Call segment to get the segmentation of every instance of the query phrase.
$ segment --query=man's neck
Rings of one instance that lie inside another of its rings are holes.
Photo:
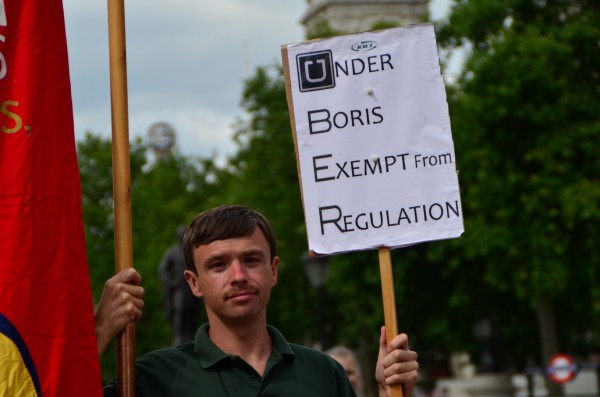
[[[267,331],[267,327],[265,322],[255,322],[251,324],[244,324],[236,325],[228,324],[218,321],[209,321],[210,325],[209,333],[209,337],[214,344],[227,354],[239,356],[256,370],[263,377],[267,362],[272,350],[272,342]]]

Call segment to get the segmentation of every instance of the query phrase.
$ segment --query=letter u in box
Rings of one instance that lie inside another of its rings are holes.
[[[335,79],[333,71],[333,56],[330,50],[302,54],[298,54],[296,58],[300,91],[303,92],[326,89],[335,87]]]

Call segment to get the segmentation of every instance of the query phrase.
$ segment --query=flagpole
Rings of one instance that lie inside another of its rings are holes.
[[[125,39],[125,19],[124,0],[108,0],[109,38],[110,72],[112,135],[114,212],[115,232],[115,273],[132,266],[133,259],[132,250],[132,235],[130,181],[130,169],[127,82]],[[135,326],[133,322],[128,325],[123,333],[118,336],[117,343],[117,351],[118,361],[117,366],[118,396],[123,397],[135,397]]]

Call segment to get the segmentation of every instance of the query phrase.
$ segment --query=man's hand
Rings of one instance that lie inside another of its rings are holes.
[[[401,385],[403,390],[404,397],[410,397],[412,393],[417,380],[419,365],[417,361],[417,353],[409,349],[408,342],[408,336],[405,334],[400,334],[393,338],[388,346],[385,330],[385,327],[381,327],[380,346],[376,368],[375,378],[379,386],[379,397],[391,397],[391,385]]]
[[[95,327],[99,357],[101,357],[111,340],[116,336],[124,331],[127,325],[133,321],[138,321],[142,315],[144,289],[140,286],[141,282],[141,277],[137,271],[132,268],[128,268],[121,271],[106,282],[103,291],[101,298],[94,315],[95,319]]]

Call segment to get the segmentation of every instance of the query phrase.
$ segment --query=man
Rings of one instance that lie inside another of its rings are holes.
[[[276,255],[276,243],[269,223],[260,213],[243,206],[223,206],[203,212],[194,218],[184,236],[183,251],[186,264],[185,277],[194,295],[204,301],[209,322],[200,327],[193,342],[143,355],[136,362],[136,397],[230,396],[234,397],[251,396],[355,396],[344,370],[335,360],[321,352],[287,342],[278,330],[266,324],[266,309],[271,290],[277,284],[279,259]],[[408,397],[416,381],[418,366],[416,353],[409,350],[406,334],[398,335],[387,347],[384,329],[382,329],[376,376],[380,389],[380,396],[391,396],[389,385],[402,384]],[[107,292],[110,296],[117,297],[129,307],[129,319],[138,319],[141,314],[139,300],[144,292],[135,288],[139,282],[137,273],[129,271],[116,280],[110,279],[106,286],[120,291]],[[103,326],[113,314],[103,309],[96,317],[99,329],[99,352],[103,353],[107,338],[115,335],[117,325]],[[114,379],[105,389],[105,396],[116,396],[116,383]],[[132,284],[123,286],[123,282]]]

